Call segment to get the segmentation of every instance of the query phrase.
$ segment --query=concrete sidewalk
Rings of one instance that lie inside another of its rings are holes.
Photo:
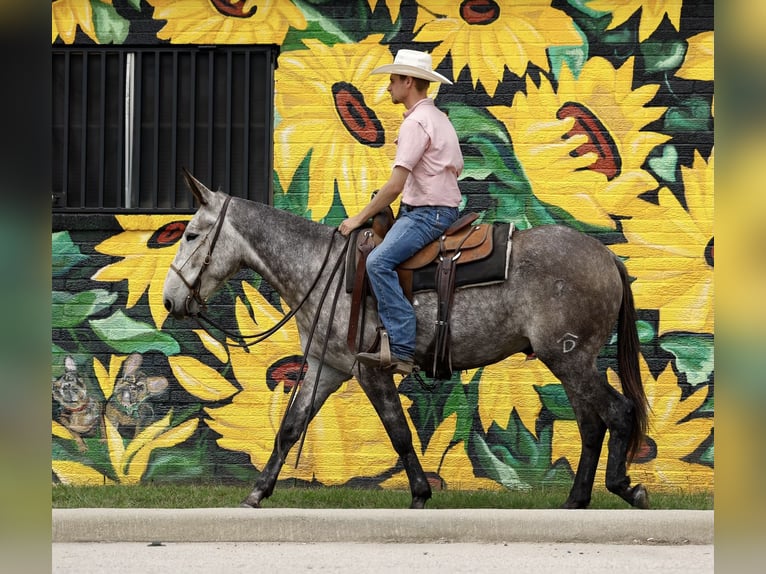
[[[427,543],[440,542],[463,543],[518,543],[679,544],[712,545],[714,540],[714,518],[712,510],[572,510],[462,509],[411,510],[397,509],[283,509],[210,508],[206,509],[52,509],[52,543],[85,542],[285,542],[314,543],[350,542],[369,543]]]

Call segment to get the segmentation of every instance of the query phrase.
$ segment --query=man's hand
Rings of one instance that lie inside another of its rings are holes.
[[[354,216],[346,219],[339,225],[338,230],[344,237],[349,235],[352,231],[358,228],[363,223],[358,221],[358,216]]]

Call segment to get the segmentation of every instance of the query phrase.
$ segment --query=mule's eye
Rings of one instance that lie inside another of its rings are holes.
[[[188,232],[185,235],[187,241],[192,241],[196,240],[199,236],[199,234]]]

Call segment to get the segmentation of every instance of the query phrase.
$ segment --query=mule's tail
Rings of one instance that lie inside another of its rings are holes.
[[[628,463],[632,461],[644,442],[648,426],[648,414],[649,408],[640,375],[639,359],[640,345],[636,325],[636,313],[632,290],[627,270],[622,260],[615,256],[615,262],[620,274],[623,288],[623,296],[618,321],[618,344],[617,357],[619,373],[624,395],[633,403],[633,429],[628,447],[627,459]]]

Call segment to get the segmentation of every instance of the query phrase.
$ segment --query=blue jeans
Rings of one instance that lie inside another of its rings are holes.
[[[458,219],[458,208],[438,206],[410,207],[402,204],[398,218],[386,235],[383,241],[371,251],[367,259],[366,267],[371,287],[376,298],[381,323],[388,333],[392,354],[401,359],[412,360],[415,352],[416,332],[416,321],[414,308],[404,294],[395,270],[398,265],[408,259],[424,246],[440,237],[447,228]]]

